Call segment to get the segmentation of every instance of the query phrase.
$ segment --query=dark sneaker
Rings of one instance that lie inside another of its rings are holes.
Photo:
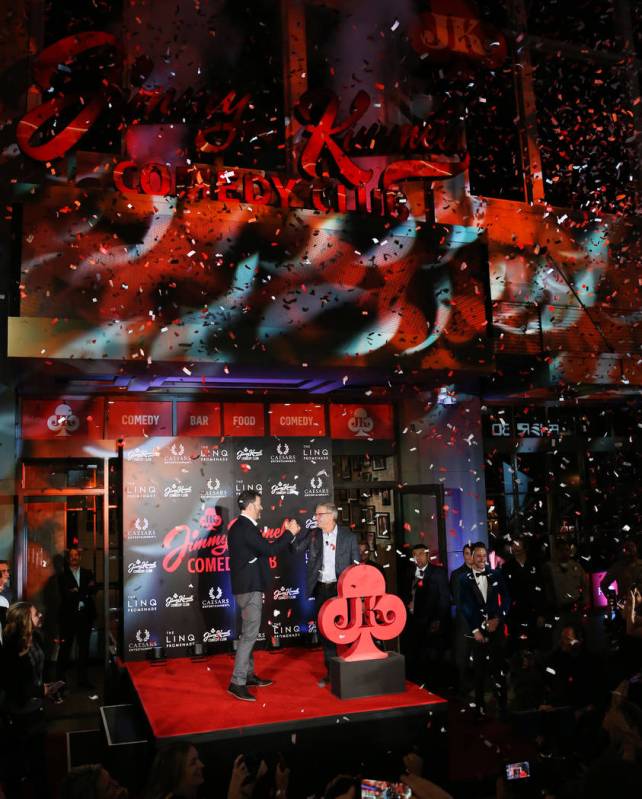
[[[246,682],[247,686],[262,687],[266,687],[273,684],[272,680],[260,678],[260,677],[256,675],[251,675],[253,676],[248,676]]]
[[[249,692],[246,685],[238,685],[231,683],[228,687],[228,693],[232,694],[236,698],[243,701],[249,701],[251,702],[256,701],[256,697]]]

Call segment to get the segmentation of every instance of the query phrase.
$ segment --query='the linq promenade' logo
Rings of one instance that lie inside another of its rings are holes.
[[[328,447],[319,447],[312,444],[304,444],[303,449],[303,460],[308,462],[315,463],[319,461],[328,461],[330,456]]]
[[[229,460],[229,454],[228,450],[224,448],[206,445],[202,445],[200,449],[200,458],[201,462],[212,463],[227,463]]]
[[[152,499],[156,498],[156,486],[152,484],[142,484],[129,482],[126,483],[124,492],[126,497],[140,499]]]
[[[276,446],[276,454],[272,454],[270,458],[270,463],[296,463],[296,455],[290,452],[290,446],[285,442],[279,442]]]
[[[210,598],[202,600],[201,605],[202,609],[217,608],[226,608],[230,607],[230,599],[224,595],[223,590],[221,586],[213,586],[209,588],[208,597]]]
[[[196,637],[193,633],[178,633],[172,630],[166,631],[165,640],[165,648],[175,648],[190,647],[195,643]]]
[[[218,642],[227,641],[231,636],[231,629],[225,630],[212,628],[203,634],[203,642],[206,643]]]
[[[150,573],[156,569],[157,563],[156,561],[150,561],[137,559],[134,561],[129,563],[128,568],[128,574],[141,574]]]
[[[126,608],[128,613],[156,612],[158,609],[158,604],[156,598],[141,598],[134,595],[129,595],[127,598],[127,606]]]

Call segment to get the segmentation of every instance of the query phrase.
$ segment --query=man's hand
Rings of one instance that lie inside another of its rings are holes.
[[[301,526],[296,519],[288,519],[285,523],[286,529],[293,535],[298,535],[301,530]]]
[[[484,635],[482,634],[480,630],[476,630],[473,634],[474,639],[479,643],[485,644],[486,643],[486,639]]]
[[[241,799],[243,786],[248,776],[248,770],[244,760],[244,756],[241,754],[235,759],[228,789],[227,799]]]
[[[486,625],[489,632],[493,633],[497,630],[499,623],[499,619],[497,618],[492,618],[487,621],[487,625]]]

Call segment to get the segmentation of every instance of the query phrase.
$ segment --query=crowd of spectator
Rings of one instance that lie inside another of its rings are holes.
[[[400,641],[410,679],[448,697],[454,707],[465,713],[471,725],[504,724],[513,736],[535,744],[536,755],[516,781],[499,774],[495,785],[460,788],[455,774],[443,788],[430,781],[424,771],[421,746],[401,759],[397,773],[388,775],[417,799],[445,799],[449,796],[509,797],[527,795],[561,799],[600,796],[617,785],[617,797],[638,796],[642,778],[642,565],[635,541],[623,541],[620,554],[605,574],[600,586],[607,603],[598,614],[592,609],[589,577],[567,539],[556,542],[551,559],[540,559],[524,538],[515,538],[503,552],[492,552],[481,542],[465,545],[462,565],[450,574],[422,543],[410,548],[398,565],[398,588],[408,610],[408,622]],[[4,560],[0,564],[0,638],[1,642],[0,725],[5,743],[0,753],[1,797],[39,797],[125,799],[129,793],[99,764],[74,767],[56,790],[48,785],[45,758],[47,702],[61,701],[71,648],[64,648],[54,681],[46,681],[41,611],[29,602],[16,602],[8,582],[11,567]],[[297,773],[297,792],[304,783],[307,766],[291,753],[275,758],[238,755],[223,778],[225,789],[207,780],[208,762],[190,742],[181,742],[159,750],[149,769],[145,789],[128,795],[140,799],[193,799],[227,795],[228,799],[293,798],[291,775]],[[82,572],[72,551],[60,584],[66,638],[78,642],[77,685],[88,688],[86,634],[91,625],[93,576]],[[322,786],[310,784],[304,796],[331,799],[356,799],[361,795],[359,763],[350,774],[338,774]],[[376,563],[376,553],[365,542],[359,548],[361,563]]]

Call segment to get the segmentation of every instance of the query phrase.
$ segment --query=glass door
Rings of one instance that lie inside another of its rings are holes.
[[[21,465],[18,526],[16,545],[18,596],[35,604],[43,613],[43,633],[47,659],[50,663],[56,660],[59,640],[60,598],[59,581],[65,566],[65,555],[71,547],[80,551],[80,566],[91,571],[96,583],[95,603],[96,615],[90,640],[90,659],[108,662],[112,638],[109,634],[112,610],[121,606],[119,583],[120,567],[118,526],[112,522],[118,517],[114,491],[110,491],[110,468],[113,474],[112,458],[92,460],[66,458],[25,460]]]
[[[403,530],[403,543],[411,547],[415,544],[425,544],[430,550],[431,557],[436,556],[434,563],[438,562],[447,565],[447,555],[444,510],[444,491],[441,485],[411,485],[402,487],[399,493],[401,506],[401,523],[398,530]]]

